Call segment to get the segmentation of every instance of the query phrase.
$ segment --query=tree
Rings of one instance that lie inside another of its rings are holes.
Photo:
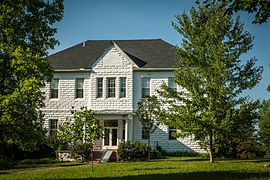
[[[263,100],[262,105],[260,111],[260,117],[258,122],[259,128],[259,132],[260,140],[262,144],[263,149],[268,155],[270,152],[270,100]]]
[[[217,134],[214,138],[215,140],[215,154],[220,157],[228,157],[233,158],[237,157],[246,158],[254,157],[257,153],[256,142],[257,139],[256,134],[255,124],[257,124],[258,116],[259,118],[258,110],[260,103],[258,100],[254,102],[247,101],[242,103],[239,108],[231,109],[230,115],[225,118],[230,118],[224,122],[230,122],[223,126],[222,133]],[[248,142],[249,146],[244,146]],[[244,148],[247,153],[243,153]],[[245,157],[243,156],[248,155]]]
[[[159,118],[158,113],[160,110],[160,104],[156,96],[148,96],[146,97],[141,99],[138,103],[138,108],[137,113],[139,120],[141,123],[144,133],[145,134],[148,141],[148,160],[150,160],[150,142],[151,134],[155,132],[156,129],[159,124],[158,120]]]
[[[256,58],[251,58],[245,63],[240,61],[240,56],[252,48],[252,42],[253,38],[248,32],[244,32],[243,26],[238,17],[234,21],[231,15],[226,15],[226,9],[224,4],[216,2],[206,3],[201,4],[197,1],[198,9],[192,7],[190,11],[190,18],[186,13],[176,16],[179,26],[173,22],[173,27],[183,36],[182,43],[182,47],[176,47],[175,51],[179,58],[177,64],[177,68],[174,69],[175,75],[174,82],[184,89],[180,92],[176,92],[168,88],[166,84],[162,84],[162,90],[159,91],[160,95],[168,99],[163,102],[169,105],[167,108],[162,109],[160,121],[164,123],[172,126],[179,130],[178,136],[191,136],[195,140],[199,141],[201,146],[206,148],[209,152],[210,158],[210,162],[213,162],[214,142],[214,137],[224,132],[223,130],[236,119],[229,118],[232,110],[238,105],[242,104],[247,98],[239,96],[243,90],[254,87],[261,80],[262,67],[255,67]]]
[[[23,150],[33,151],[36,147],[37,141],[44,137],[43,120],[43,115],[38,109],[43,106],[44,97],[40,89],[45,86],[45,82],[51,80],[53,76],[53,70],[51,64],[46,59],[48,49],[53,47],[59,42],[53,37],[57,29],[50,27],[56,22],[61,20],[63,16],[63,0],[55,0],[45,2],[41,0],[2,0],[0,8],[1,13],[0,18],[0,141],[1,147],[10,144],[16,145]]]
[[[66,121],[63,124],[62,131],[59,132],[59,137],[62,142],[78,142],[82,144],[89,144],[91,145],[86,147],[90,147],[92,148],[87,150],[91,151],[92,156],[91,160],[92,162],[92,166],[91,170],[93,171],[93,149],[94,141],[102,137],[103,135],[104,128],[100,125],[100,121],[95,118],[95,114],[92,110],[88,110],[87,107],[82,107],[81,106],[80,111],[74,110],[73,106],[70,113],[74,116],[72,117],[67,117]]]
[[[227,12],[232,13],[233,11],[237,12],[238,11],[246,11],[249,13],[256,13],[255,15],[255,19],[251,22],[254,24],[261,24],[267,22],[267,21],[270,16],[270,2],[267,0],[258,0],[254,1],[250,0],[251,1],[245,0],[217,0],[221,2],[227,3],[228,7],[227,8]],[[206,0],[208,1],[210,0]]]

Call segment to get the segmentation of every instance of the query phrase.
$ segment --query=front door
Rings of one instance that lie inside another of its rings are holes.
[[[105,130],[104,134],[103,145],[103,149],[116,149],[118,145],[118,120],[105,120],[104,123]]]

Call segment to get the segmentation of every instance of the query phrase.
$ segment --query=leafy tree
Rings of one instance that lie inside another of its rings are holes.
[[[270,99],[268,100],[263,100],[262,105],[260,111],[260,117],[258,122],[259,128],[259,132],[260,140],[263,146],[262,146],[264,151],[268,154],[270,153]]]
[[[267,0],[217,0],[224,3],[227,3],[227,12],[232,13],[233,11],[237,12],[238,11],[246,11],[249,13],[256,13],[255,15],[255,19],[251,22],[254,24],[261,24],[267,22],[267,21],[270,16],[270,2]],[[206,1],[209,2],[209,0]]]
[[[200,142],[201,146],[206,148],[209,152],[210,158],[210,162],[213,162],[214,142],[214,136],[224,133],[224,129],[236,119],[230,118],[231,110],[248,99],[244,97],[239,97],[243,90],[254,87],[260,81],[261,77],[262,67],[255,67],[256,58],[251,58],[245,63],[241,62],[240,56],[252,48],[252,43],[253,37],[247,32],[243,31],[243,25],[239,20],[238,16],[234,21],[231,15],[227,15],[225,5],[217,2],[205,3],[201,4],[197,2],[198,8],[191,7],[190,18],[185,12],[181,15],[176,16],[179,26],[173,22],[173,27],[183,36],[182,43],[182,47],[176,47],[176,53],[179,57],[177,68],[174,69],[175,75],[174,82],[184,89],[179,92],[172,91],[166,84],[162,84],[161,96],[165,97],[169,100],[163,101],[169,105],[169,107],[161,111],[161,121],[174,127],[180,130],[179,137],[191,136]]]
[[[148,96],[146,97],[141,99],[138,103],[138,107],[137,114],[140,121],[145,134],[147,135],[148,143],[148,160],[150,160],[150,149],[151,151],[150,142],[151,134],[155,132],[156,129],[159,124],[158,119],[159,118],[158,113],[160,110],[160,103],[157,98],[156,96]]]
[[[231,111],[226,118],[229,120],[225,121],[230,123],[223,125],[222,133],[217,134],[214,138],[215,140],[215,155],[222,157],[236,157],[247,158],[254,157],[257,152],[257,146],[256,139],[257,141],[255,125],[259,117],[258,110],[260,103],[259,101],[251,102],[245,102],[238,108],[231,109]],[[243,146],[247,144],[249,146]]]
[[[40,88],[44,87],[46,81],[51,81],[53,74],[53,69],[49,62],[46,61],[47,50],[54,47],[59,42],[53,37],[57,29],[50,27],[56,22],[61,20],[63,16],[63,0],[56,0],[44,2],[43,0],[2,0],[0,7],[1,14],[0,17],[0,147],[10,144],[14,144],[23,150],[32,151],[36,149],[35,144],[43,137],[45,132],[42,127],[43,123],[43,117],[41,111],[36,110],[44,105],[43,102],[44,98]]]
[[[91,170],[93,171],[93,149],[94,141],[102,137],[103,135],[104,128],[100,125],[100,121],[95,118],[95,114],[92,110],[88,110],[87,107],[81,107],[80,111],[75,110],[72,106],[71,113],[73,116],[71,117],[67,117],[65,123],[64,121],[62,131],[59,132],[59,137],[62,142],[78,142],[82,144],[90,144],[92,157],[91,162],[92,160],[92,166]]]

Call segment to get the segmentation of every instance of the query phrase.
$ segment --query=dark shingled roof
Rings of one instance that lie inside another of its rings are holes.
[[[75,69],[86,68],[90,66],[102,53],[112,42],[112,41],[116,43],[126,54],[138,66],[142,68],[172,68],[176,65],[175,60],[177,59],[177,55],[174,52],[174,46],[160,39],[148,39],[144,40],[89,40],[85,42],[85,46],[81,43],[77,45],[51,55],[47,59],[52,62],[53,67],[57,70],[66,69]]]

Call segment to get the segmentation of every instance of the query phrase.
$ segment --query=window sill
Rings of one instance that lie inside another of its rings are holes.
[[[75,101],[84,101],[86,99],[82,98],[75,98]]]

